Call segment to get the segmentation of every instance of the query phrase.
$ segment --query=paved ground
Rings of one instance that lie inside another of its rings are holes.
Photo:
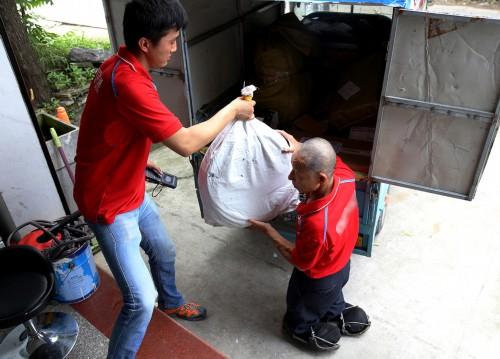
[[[492,358],[500,356],[497,340],[500,334],[500,267],[497,259],[500,255],[496,225],[500,216],[500,204],[495,200],[500,194],[497,184],[500,173],[500,146],[498,142],[493,151],[475,200],[469,202],[393,187],[385,227],[376,240],[372,258],[353,256],[351,278],[345,290],[347,299],[366,308],[373,321],[373,327],[362,338],[343,338],[339,352],[333,355],[349,358]],[[185,323],[187,327],[233,358],[302,358],[310,355],[284,341],[280,333],[280,320],[285,307],[285,291],[291,268],[276,252],[267,239],[250,231],[206,226],[199,217],[195,192],[188,162],[162,148],[151,155],[165,168],[181,177],[178,189],[164,192],[156,199],[178,248],[178,284],[187,297],[207,305],[211,317],[204,323]]]

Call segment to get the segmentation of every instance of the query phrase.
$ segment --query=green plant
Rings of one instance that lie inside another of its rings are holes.
[[[63,35],[57,35],[43,30],[37,31],[30,36],[30,38],[42,64],[47,70],[64,69],[69,66],[67,57],[71,49],[71,48],[78,47],[98,49],[110,49],[111,45],[108,39],[91,39],[77,34],[73,32],[69,32]]]
[[[69,65],[67,57],[71,48],[80,47],[98,49],[110,49],[111,47],[109,39],[93,39],[85,37],[83,34],[78,34],[74,32],[69,32],[63,35],[57,35],[46,30],[37,23],[38,18],[30,12],[32,9],[48,4],[53,4],[53,0],[16,0],[20,16],[22,21],[26,27],[29,38],[39,58],[41,64],[46,71],[62,70],[66,69]]]
[[[56,112],[57,107],[61,106],[60,105],[60,101],[56,98],[52,97],[48,102],[45,102],[41,104],[40,108],[46,112],[51,114],[55,114]]]
[[[37,36],[32,35],[30,38],[37,54],[42,65],[46,70],[63,69],[68,66],[67,53],[53,46],[53,44],[58,35],[47,32],[42,29]]]
[[[111,46],[109,39],[99,39],[88,38],[83,35],[73,32],[69,32],[63,35],[57,35],[46,30],[37,23],[38,19],[32,12],[33,9],[40,6],[53,3],[53,0],[16,0],[21,19],[26,27],[29,39],[47,76],[48,83],[53,91],[58,92],[71,88],[82,88],[88,85],[94,76],[96,70],[91,67],[80,67],[70,64],[68,60],[68,56],[71,49],[77,47],[109,50]],[[81,91],[71,91],[69,99],[65,103],[67,113],[72,120],[76,120],[81,111],[81,105],[86,94]],[[47,102],[41,104],[40,108],[51,114],[55,114],[56,108],[61,105],[59,100],[53,97]]]
[[[28,11],[46,4],[53,4],[53,0],[16,0],[16,2],[19,8],[21,15],[25,15]]]
[[[49,84],[53,90],[58,91],[73,87],[82,87],[88,85],[92,79],[95,73],[95,68],[83,68],[73,65],[69,65],[63,70],[48,71],[47,77]]]
[[[75,47],[79,47],[99,49],[110,49],[111,47],[109,39],[90,38],[86,37],[82,34],[78,34],[74,32],[69,32],[63,35],[58,36],[53,40],[52,45],[59,50],[68,53],[71,48]]]
[[[92,68],[82,68],[77,66],[71,65],[70,65],[67,70],[69,76],[73,85],[77,87],[81,87],[87,85],[92,79],[96,71]]]
[[[49,84],[54,90],[59,91],[70,87],[71,83],[71,79],[65,72],[61,71],[49,71],[47,75],[47,79],[49,83]]]
[[[30,12],[35,8],[48,4],[53,4],[53,0],[16,0],[16,2],[21,19],[27,30],[29,37],[33,39],[40,39],[44,37],[47,33],[41,26],[36,23],[37,17]]]

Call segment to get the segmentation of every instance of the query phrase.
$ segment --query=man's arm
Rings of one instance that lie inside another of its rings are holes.
[[[276,247],[281,254],[287,261],[293,265],[291,257],[291,253],[294,248],[293,243],[292,245],[289,241],[287,246],[284,246],[276,244]]]
[[[248,220],[252,224],[252,228],[254,228],[261,231],[269,237],[271,238],[279,252],[283,255],[284,258],[292,264],[291,257],[291,253],[295,246],[295,245],[287,240],[282,236],[279,233],[273,226],[268,223],[263,222],[254,220]]]
[[[212,141],[222,130],[230,122],[235,119],[247,120],[253,118],[253,110],[255,103],[254,101],[247,101],[240,98],[237,98],[223,108],[209,120],[203,122],[187,128],[182,128],[162,143],[177,153],[186,157],[197,151]]]

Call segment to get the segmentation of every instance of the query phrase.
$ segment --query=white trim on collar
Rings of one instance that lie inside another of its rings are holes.
[[[326,203],[322,206],[321,207],[301,215],[299,216],[307,216],[318,212],[322,210],[330,204],[336,196],[340,183],[340,178],[334,176],[335,181],[334,182],[334,187],[332,190],[333,194],[331,198],[329,199],[327,203]]]
[[[130,65],[134,72],[138,72],[137,71],[134,65],[129,61],[124,58],[118,54],[116,55],[123,61],[129,65]]]
[[[328,200],[329,201],[319,208],[303,214],[299,216],[307,216],[318,212],[322,210],[326,207],[329,206],[336,196],[338,189],[341,184],[355,182],[355,179],[347,179],[341,180],[340,177],[334,176],[335,181],[334,182],[334,187],[332,190],[333,193],[332,197]]]

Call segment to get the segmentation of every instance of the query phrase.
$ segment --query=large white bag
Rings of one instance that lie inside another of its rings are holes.
[[[233,121],[215,138],[204,157],[199,170],[198,181],[201,200],[203,205],[204,219],[208,224],[235,227],[245,227],[249,225],[247,219],[255,219],[263,221],[268,221],[280,214],[294,210],[298,202],[298,192],[293,186],[288,176],[291,170],[291,154],[282,153],[283,148],[288,148],[287,141],[277,132],[259,120],[254,119],[247,121]]]

